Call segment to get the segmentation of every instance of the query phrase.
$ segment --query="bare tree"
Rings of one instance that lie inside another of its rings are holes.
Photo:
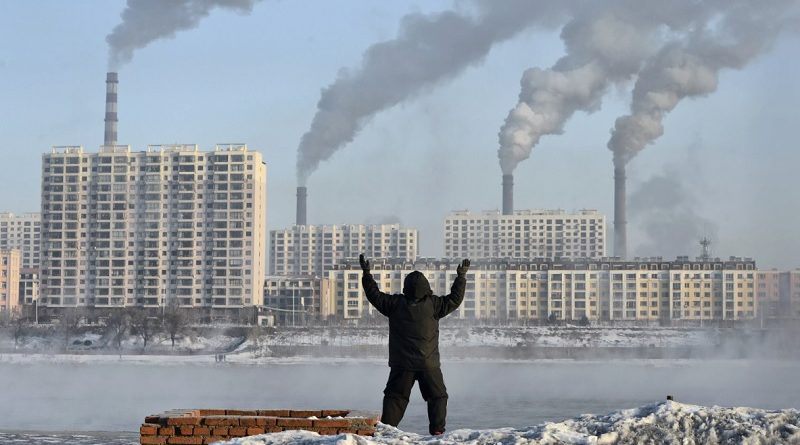
[[[121,343],[130,328],[130,314],[126,311],[122,309],[117,309],[110,312],[106,320],[106,332],[111,339],[118,352],[121,354]]]
[[[146,350],[148,344],[158,333],[161,327],[158,318],[149,316],[144,308],[132,308],[130,312],[131,328],[132,333],[142,339],[143,343],[142,352]]]
[[[163,320],[164,330],[170,337],[172,349],[174,349],[176,338],[184,332],[188,323],[187,317],[183,310],[176,304],[169,304],[165,310]]]
[[[63,346],[65,350],[69,347],[69,338],[74,335],[78,330],[86,314],[84,308],[74,307],[70,307],[63,310],[59,317],[59,330],[63,337]]]

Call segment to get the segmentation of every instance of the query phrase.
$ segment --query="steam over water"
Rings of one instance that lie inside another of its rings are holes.
[[[0,431],[37,431],[41,433],[0,433],[0,443],[49,443],[34,439],[44,431],[98,431],[135,432],[145,415],[173,408],[305,408],[344,408],[379,412],[388,367],[382,361],[358,362],[245,365],[130,365],[0,364],[0,381],[6,382],[1,396],[5,414],[0,417]],[[667,361],[630,360],[595,362],[551,361],[506,363],[468,362],[446,362],[443,369],[450,396],[447,430],[531,426],[547,421],[561,420],[585,413],[603,413],[662,400],[669,393],[682,402],[702,405],[747,406],[771,409],[800,407],[800,385],[790,385],[800,371],[800,361]],[[424,433],[427,429],[426,409],[416,386],[406,416],[400,426],[404,430]],[[58,443],[78,444],[111,443],[109,434],[67,437],[59,433]],[[136,435],[119,433],[115,443],[134,443]]]

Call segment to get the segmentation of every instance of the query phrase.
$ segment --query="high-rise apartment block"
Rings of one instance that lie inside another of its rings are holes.
[[[261,304],[265,271],[266,168],[260,153],[250,150],[243,144],[218,145],[213,151],[200,151],[197,145],[154,145],[141,152],[132,152],[129,146],[103,146],[98,153],[87,153],[80,147],[57,147],[42,157],[42,202],[41,303],[54,307],[83,306],[103,307],[180,305],[185,307],[230,308]]]
[[[757,300],[761,317],[765,319],[792,318],[800,318],[800,269],[786,271],[768,270],[760,271],[757,275]]]
[[[39,294],[39,268],[23,268],[20,270],[19,289],[19,303],[25,305],[38,304]]]
[[[291,276],[300,276],[307,275],[322,276],[324,272],[345,261],[355,259],[362,253],[373,258],[391,258],[409,261],[416,259],[418,252],[418,233],[416,229],[402,228],[397,224],[382,224],[378,225],[295,225],[287,229],[270,231],[270,275]]]
[[[745,320],[755,318],[757,311],[754,285],[756,270],[755,262],[749,259],[733,258],[726,260],[692,260],[682,257],[677,260],[645,259],[633,261],[599,260],[571,261],[538,260],[532,261],[474,260],[467,277],[465,300],[454,314],[456,318],[502,320],[566,320],[641,321],[658,322],[688,320],[694,323],[715,320]],[[457,262],[450,260],[408,262],[373,260],[373,276],[384,293],[401,293],[405,276],[415,270],[422,272],[430,282],[434,295],[448,294],[456,273]],[[379,315],[367,301],[361,286],[361,272],[356,262],[327,271],[328,291],[335,302],[337,316],[352,319]]]
[[[4,312],[7,314],[14,312],[19,309],[19,290],[20,268],[20,251],[15,249],[9,250],[0,249],[0,313]]]
[[[581,210],[572,214],[561,210],[517,210],[513,214],[505,215],[497,211],[486,211],[479,213],[464,211],[453,212],[446,217],[444,226],[445,244],[445,258],[541,259],[580,258],[597,259],[606,257],[606,223],[605,216],[593,210]]]
[[[40,258],[40,213],[33,213],[15,214],[3,211],[0,215],[0,249],[6,250],[13,249],[19,250],[21,254],[21,267],[26,268],[35,268],[39,266]]]
[[[335,306],[332,295],[328,290],[329,280],[312,276],[285,277],[274,276],[266,278],[264,289],[264,305],[266,310],[271,312],[278,324],[289,325],[302,325],[313,321],[324,320],[335,314]]]

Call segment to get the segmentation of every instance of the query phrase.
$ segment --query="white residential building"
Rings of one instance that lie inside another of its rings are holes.
[[[303,325],[309,322],[324,320],[331,316],[335,315],[335,307],[332,295],[327,289],[329,285],[329,279],[311,276],[289,277],[275,276],[266,277],[264,289],[264,308],[273,315],[276,323],[286,325]]]
[[[261,304],[265,271],[266,168],[261,155],[242,144],[223,144],[210,151],[200,151],[197,145],[154,145],[141,152],[132,152],[129,146],[103,146],[98,153],[87,153],[80,147],[57,147],[42,157],[42,201],[41,304],[53,307],[86,306],[99,307],[147,306],[154,307],[175,303],[185,307],[232,308]]]
[[[486,211],[479,213],[464,211],[453,212],[446,217],[444,227],[446,258],[503,259],[558,259],[562,258],[579,259],[598,259],[606,256],[606,217],[594,210],[581,210],[572,214],[561,210],[518,210],[509,216],[496,211]]]
[[[410,261],[418,257],[418,233],[416,229],[401,228],[399,224],[381,224],[379,225],[295,225],[286,229],[270,231],[270,275],[283,276],[296,276],[309,275],[322,276],[324,272],[345,261],[356,259],[362,253],[371,258],[390,258]]]
[[[468,272],[465,299],[453,316],[457,318],[500,320],[514,319],[579,321],[585,317],[589,320],[658,322],[684,320],[693,322],[754,319],[757,313],[754,284],[756,271],[755,262],[749,259],[733,258],[726,260],[692,260],[682,257],[673,261],[646,258],[632,261],[602,260],[562,261],[545,260],[527,261],[476,260]],[[428,278],[435,295],[448,294],[455,277],[457,262],[453,260],[422,260],[415,262],[373,260],[373,276],[384,293],[401,294],[404,276],[417,269]],[[340,265],[327,272],[329,298],[334,301],[338,318],[353,319],[378,315],[367,301],[361,285],[361,271],[356,262]]]
[[[40,255],[40,213],[32,213],[16,214],[3,211],[0,215],[0,248],[5,250],[16,249],[20,251],[21,255],[21,268],[34,268],[39,267]]]

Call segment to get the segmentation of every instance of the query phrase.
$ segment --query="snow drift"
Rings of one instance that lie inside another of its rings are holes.
[[[440,437],[424,436],[405,432],[380,423],[375,437],[363,437],[347,434],[335,436],[320,436],[315,433],[302,431],[286,432],[241,438],[224,443],[241,445],[316,444],[344,445],[399,444],[522,444],[769,444],[777,443],[800,444],[800,411],[792,409],[773,411],[751,408],[704,407],[669,401],[638,408],[618,411],[605,415],[585,415],[559,423],[549,423],[522,429],[504,428],[488,430],[476,430],[462,429],[449,432]]]

